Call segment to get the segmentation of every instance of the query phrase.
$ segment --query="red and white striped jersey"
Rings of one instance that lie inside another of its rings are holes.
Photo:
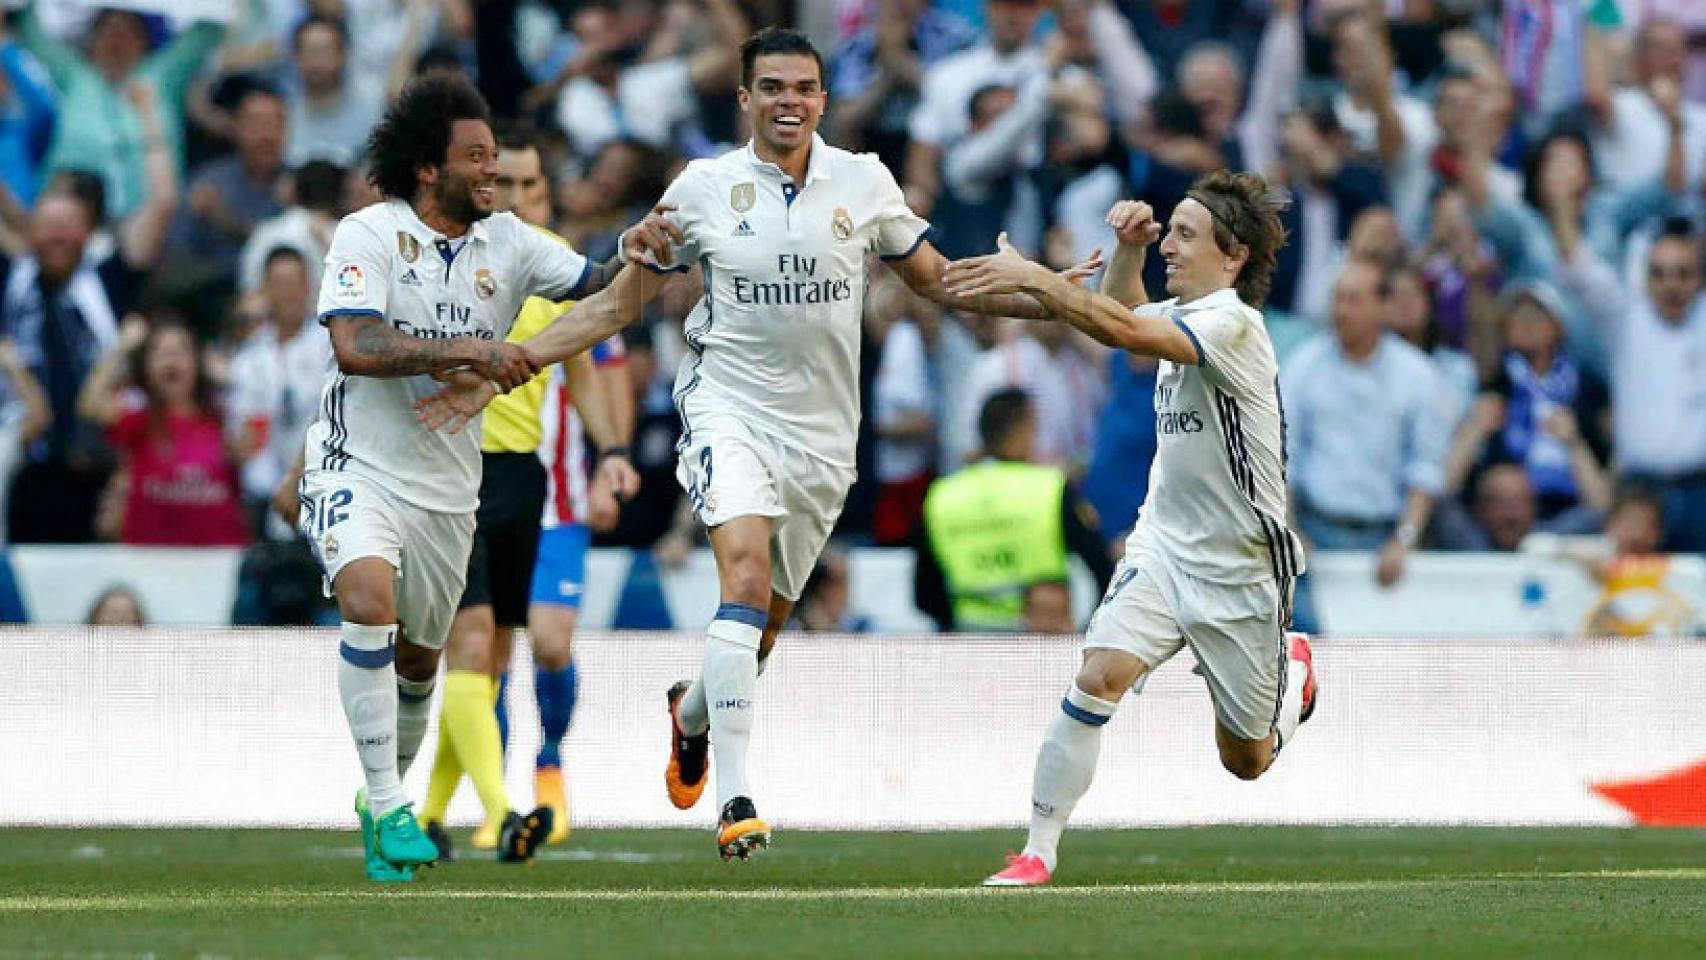
[[[541,522],[541,529],[553,529],[561,526],[586,523],[591,472],[595,459],[594,451],[590,451],[583,423],[575,408],[563,364],[552,367],[539,415],[542,433],[536,452],[546,471],[547,491]],[[595,347],[592,353],[595,364],[601,368],[626,364],[625,346],[618,334]]]

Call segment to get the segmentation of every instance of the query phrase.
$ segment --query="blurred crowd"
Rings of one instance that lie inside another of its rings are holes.
[[[1531,533],[1601,533],[1616,514],[1620,551],[1706,551],[1706,3],[1690,0],[818,0],[241,0],[208,6],[225,21],[199,21],[180,4],[61,1],[10,11],[0,34],[0,479],[7,542],[249,545],[247,601],[265,621],[316,598],[265,595],[306,561],[266,508],[317,407],[329,343],[313,317],[322,258],[338,217],[376,200],[362,169],[364,140],[393,92],[420,71],[461,70],[476,78],[501,122],[536,137],[558,232],[594,259],[613,256],[618,232],[648,209],[681,164],[745,140],[733,102],[742,39],[767,23],[808,27],[828,55],[828,142],[881,155],[949,258],[990,252],[1001,230],[1029,254],[1062,267],[1113,241],[1101,218],[1116,199],[1139,196],[1166,218],[1196,175],[1223,167],[1256,170],[1289,196],[1286,246],[1265,315],[1279,352],[1296,525],[1316,548],[1378,551],[1380,579],[1397,580],[1412,549],[1513,550]],[[1061,468],[1094,509],[1094,530],[1113,551],[1136,517],[1155,444],[1153,361],[1109,353],[1060,325],[945,315],[878,271],[866,318],[860,477],[838,531],[846,543],[913,543],[931,482],[982,457],[977,419],[988,397],[1018,387],[1035,407],[1035,460]],[[672,387],[683,317],[702,287],[687,276],[627,335],[639,412],[633,449],[646,486],[604,542],[681,555],[694,536],[674,484]],[[1161,295],[1161,263],[1150,258],[1149,289]]]

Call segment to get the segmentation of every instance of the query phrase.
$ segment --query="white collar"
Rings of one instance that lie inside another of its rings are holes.
[[[818,134],[814,132],[808,162],[805,183],[798,185],[801,189],[815,180],[830,180],[828,146]],[[789,175],[774,163],[760,158],[756,152],[755,140],[749,140],[744,150],[748,162],[755,167],[772,173],[780,179],[789,180]]]
[[[427,245],[436,244],[439,239],[454,243],[464,240],[477,240],[483,243],[489,239],[487,229],[486,218],[474,221],[467,232],[460,238],[450,238],[423,222],[411,204],[398,198],[393,198],[390,202],[400,207],[406,228],[419,239],[423,236],[427,238]]]

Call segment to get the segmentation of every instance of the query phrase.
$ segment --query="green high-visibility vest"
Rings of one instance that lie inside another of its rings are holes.
[[[1062,516],[1066,477],[1059,469],[1020,462],[986,460],[933,483],[924,504],[926,530],[952,598],[957,629],[1020,629],[1026,589],[1038,583],[1066,581],[1068,567]]]

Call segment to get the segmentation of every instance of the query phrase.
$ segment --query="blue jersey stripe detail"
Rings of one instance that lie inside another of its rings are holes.
[[[340,654],[345,661],[357,667],[368,669],[378,669],[391,665],[394,658],[394,648],[390,646],[380,650],[363,650],[351,646],[346,642],[340,642]]]
[[[335,308],[318,314],[318,322],[324,325],[332,318],[347,316],[369,316],[384,320],[383,312],[369,308]]]
[[[1173,322],[1187,335],[1198,355],[1197,366],[1204,367],[1208,366],[1208,356],[1199,339],[1192,329],[1180,319],[1175,317]]]
[[[1061,708],[1067,716],[1086,725],[1099,727],[1108,723],[1111,717],[1096,714],[1078,707],[1066,698],[1061,701]]]
[[[736,602],[726,602],[719,606],[714,617],[715,620],[725,620],[744,624],[762,630],[768,626],[768,614],[750,605]]]
[[[881,255],[880,259],[886,262],[896,262],[905,260],[911,257],[924,243],[933,239],[935,232],[934,227],[929,227],[917,237],[909,248],[902,253]]]

